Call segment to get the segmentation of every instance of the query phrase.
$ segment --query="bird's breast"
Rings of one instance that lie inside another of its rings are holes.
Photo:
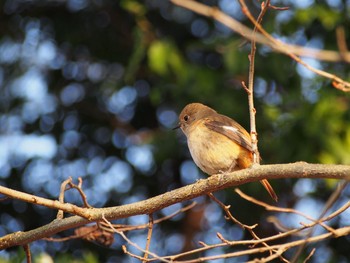
[[[233,170],[240,169],[238,166],[239,158],[242,153],[242,147],[227,137],[221,134],[214,131],[210,130],[204,125],[198,125],[189,132],[187,137],[189,150],[194,161],[199,168],[206,173],[210,175],[226,171],[229,169]]]

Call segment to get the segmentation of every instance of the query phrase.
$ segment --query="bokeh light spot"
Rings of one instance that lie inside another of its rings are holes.
[[[127,160],[139,170],[143,172],[148,172],[153,168],[154,164],[153,154],[150,146],[148,145],[144,145],[140,146],[132,146],[128,148],[126,152],[126,156]]]
[[[188,160],[186,161],[185,161],[181,164],[180,169],[181,182],[185,185],[193,183],[197,180],[200,179],[200,175],[199,171],[197,167],[193,161]]]

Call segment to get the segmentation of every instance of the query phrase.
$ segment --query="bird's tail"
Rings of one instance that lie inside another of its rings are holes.
[[[271,197],[277,202],[278,200],[278,198],[275,192],[272,187],[268,181],[269,180],[264,179],[260,181],[265,188],[268,192]]]

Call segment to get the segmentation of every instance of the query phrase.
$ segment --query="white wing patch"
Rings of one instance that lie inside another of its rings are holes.
[[[223,129],[224,127],[224,129],[234,133],[238,133],[240,131],[238,129],[232,126],[222,126]]]

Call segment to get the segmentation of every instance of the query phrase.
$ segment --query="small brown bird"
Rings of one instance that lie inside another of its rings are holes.
[[[186,136],[189,149],[192,157],[197,166],[204,172],[210,175],[225,172],[230,172],[250,167],[253,163],[253,157],[250,134],[244,128],[231,118],[220,114],[211,108],[200,103],[190,103],[182,111],[179,117],[179,126]],[[266,179],[260,181],[274,200],[277,201],[277,196],[272,187]]]

